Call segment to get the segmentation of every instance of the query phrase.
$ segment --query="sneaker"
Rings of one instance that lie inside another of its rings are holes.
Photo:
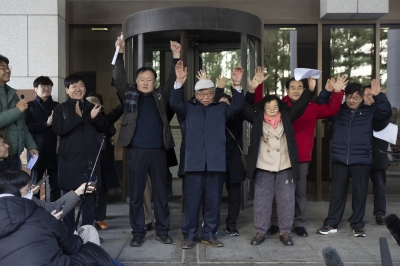
[[[327,225],[323,227],[321,227],[321,228],[317,230],[317,233],[325,235],[333,233],[336,233],[337,231],[338,230],[328,225]]]
[[[382,214],[378,214],[375,216],[376,222],[378,225],[385,225],[385,222]]]
[[[359,228],[361,229],[353,229],[353,233],[355,237],[365,237],[366,235],[364,231],[363,232],[363,228]]]
[[[202,243],[204,244],[211,245],[209,246],[216,247],[223,247],[223,243],[220,241],[215,237],[205,240],[203,238]]]
[[[233,236],[239,236],[240,234],[239,232],[236,228],[232,227],[228,227],[227,225],[226,230],[225,232],[230,235]]]

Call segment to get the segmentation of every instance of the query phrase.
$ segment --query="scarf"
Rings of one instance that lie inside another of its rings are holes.
[[[275,130],[278,125],[278,124],[281,120],[281,113],[279,112],[277,116],[274,118],[268,118],[264,113],[264,122],[269,123]]]
[[[124,96],[124,110],[127,112],[134,112],[132,111],[136,108],[138,97],[139,97],[139,93],[136,88],[136,84],[134,83],[133,83],[129,85],[129,87]]]
[[[292,107],[292,102],[290,98],[286,95],[286,96],[282,98],[282,101],[283,103],[287,103],[287,105],[289,108]]]

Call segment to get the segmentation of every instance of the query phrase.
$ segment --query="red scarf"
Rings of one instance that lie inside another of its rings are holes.
[[[288,95],[286,95],[286,96],[282,98],[282,102],[287,103],[287,106],[290,108],[292,106],[292,102]]]
[[[268,118],[264,113],[264,120],[265,122],[270,124],[275,130],[278,125],[278,124],[281,120],[281,113],[279,112],[277,116],[273,118]]]

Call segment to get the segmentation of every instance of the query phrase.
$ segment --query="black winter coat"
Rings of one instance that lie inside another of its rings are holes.
[[[287,108],[287,104],[282,104],[282,108],[280,108],[282,122],[286,136],[293,179],[296,181],[299,179],[299,166],[298,151],[292,123],[302,115],[308,106],[309,103],[313,96],[313,92],[307,89],[305,89],[300,98],[295,102],[293,104],[291,108]],[[250,122],[253,126],[250,138],[250,143],[247,160],[248,164],[248,178],[254,178],[256,167],[261,137],[263,133],[264,113],[264,106],[262,106],[262,101],[251,106],[245,100],[245,106],[242,112],[246,120]]]
[[[381,93],[376,96],[373,96],[375,102],[372,106],[366,105],[362,102],[356,110],[351,110],[344,102],[342,105],[337,115],[333,117],[333,128],[332,151],[332,162],[336,163],[340,163],[348,165],[361,164],[372,164],[372,130],[373,122],[381,122],[390,118],[392,114],[391,105],[384,94]]]
[[[108,130],[108,126],[106,120],[103,115],[98,115],[95,119],[91,119],[90,113],[94,105],[89,102],[85,99],[81,106],[81,111],[83,108],[83,114],[81,118],[75,111],[76,100],[69,98],[65,103],[58,105],[54,111],[52,128],[55,133],[60,136],[60,141],[58,153],[59,179],[59,187],[64,190],[74,190],[88,179],[90,167],[93,167],[100,148],[101,140],[98,133],[104,133]],[[98,180],[98,186],[101,186],[101,158],[99,158],[94,172],[92,181]],[[64,121],[63,114],[63,104],[67,107],[67,117]]]
[[[387,154],[379,152],[381,151],[379,150],[386,151],[388,150],[388,142],[384,140],[374,137],[373,136],[372,147],[372,159],[371,170],[378,169],[380,169],[387,170],[389,163],[389,159]],[[389,118],[388,120],[381,122],[374,122],[373,125],[373,130],[376,131],[380,131],[384,129],[389,123]]]
[[[245,119],[241,112],[239,112],[233,117],[227,120],[225,132],[226,138],[226,143],[227,171],[229,174],[229,178],[231,183],[238,183],[246,180],[246,176],[241,157],[242,155],[240,148],[243,152],[243,123]],[[250,105],[254,104],[255,94],[253,93],[248,93],[245,98]],[[216,90],[216,96],[224,92],[224,89],[218,88]]]
[[[225,122],[239,112],[243,107],[244,98],[242,94],[233,89],[233,99],[230,105],[223,103],[215,103],[205,106],[197,101],[183,102],[182,92],[183,86],[179,89],[175,89],[171,92],[170,103],[171,108],[179,115],[185,119],[186,127],[185,150],[185,171],[195,172],[202,171],[226,172],[226,149]]]
[[[51,126],[47,126],[47,121],[49,116],[51,116],[52,112],[59,103],[54,101],[51,96],[50,96],[46,102],[43,102],[39,96],[36,96],[35,100],[28,102],[28,109],[25,110],[24,113],[25,122],[38,148],[39,153],[39,157],[33,169],[53,169],[58,167],[56,148],[57,148],[57,134],[54,133]],[[28,160],[30,159],[30,154],[27,152]]]
[[[115,165],[114,147],[111,142],[111,137],[116,134],[116,130],[113,124],[122,116],[124,112],[122,103],[117,106],[117,107],[112,110],[109,114],[105,115],[105,118],[109,127],[108,131],[105,134],[105,148],[102,152],[102,174],[103,184],[106,189],[111,189],[120,187],[118,176]]]
[[[20,197],[10,196],[0,197],[0,265],[24,266],[29,265],[46,265],[59,266],[80,265],[84,266],[91,265],[113,265],[111,258],[101,247],[89,242],[84,245],[82,240],[79,236],[72,233],[60,222],[44,209],[40,207],[34,202]]]

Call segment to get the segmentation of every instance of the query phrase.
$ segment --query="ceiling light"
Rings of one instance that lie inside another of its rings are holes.
[[[282,30],[293,31],[297,29],[295,28],[281,28],[278,30]]]
[[[92,28],[93,31],[106,31],[109,29],[107,28]]]

